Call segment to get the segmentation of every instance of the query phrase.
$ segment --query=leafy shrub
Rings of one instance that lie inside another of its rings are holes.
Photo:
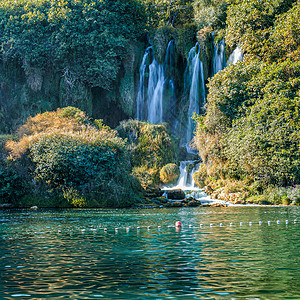
[[[162,124],[155,125],[135,120],[130,120],[126,121],[123,121],[117,129],[121,137],[127,140],[126,147],[130,154],[131,162],[133,167],[133,171],[135,175],[140,181],[144,187],[151,185],[158,185],[160,181],[159,175],[159,171],[165,164],[176,162],[177,155],[175,146],[178,141],[170,135],[166,126]],[[143,177],[146,176],[147,180]]]
[[[179,177],[180,173],[179,168],[176,164],[172,163],[165,165],[160,171],[160,179],[163,183],[168,184],[170,184],[176,182]]]
[[[78,207],[87,206],[101,206],[120,207],[129,206],[138,198],[136,193],[139,189],[139,184],[130,175],[131,169],[129,160],[126,153],[124,141],[118,136],[117,132],[98,122],[98,129],[89,121],[85,114],[77,109],[69,107],[64,109],[59,109],[55,112],[47,112],[28,119],[27,123],[19,129],[20,137],[18,141],[9,141],[6,146],[11,152],[12,157],[17,161],[25,160],[28,169],[32,171],[32,177],[35,183],[36,194],[45,192],[48,197],[57,199],[57,206],[74,206]]]
[[[26,194],[29,190],[29,186],[28,177],[23,168],[18,163],[10,161],[6,162],[4,161],[0,161],[0,203],[10,203],[16,205],[18,204],[20,198]]]
[[[207,178],[207,168],[205,164],[203,162],[199,167],[197,171],[193,173],[193,178],[195,182],[198,187],[203,188],[205,186],[205,182]]]

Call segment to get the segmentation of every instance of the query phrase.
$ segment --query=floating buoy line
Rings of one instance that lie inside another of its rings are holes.
[[[298,223],[297,219],[291,221],[289,220],[279,221],[281,220],[273,221],[268,221],[262,222],[264,221],[252,222],[250,221],[246,223],[242,222],[238,222],[232,223],[234,222],[226,223],[211,223],[207,224],[201,223],[198,225],[187,224],[185,225],[178,221],[173,225],[142,226],[130,227],[119,227],[111,228],[101,227],[86,229],[81,229],[81,232],[84,233],[90,231],[94,233],[99,232],[105,232],[105,233],[114,231],[115,233],[119,233],[119,231],[125,231],[127,234],[131,231],[136,231],[138,232],[142,230],[151,231],[156,229],[160,231],[163,228],[175,228],[176,230],[187,229],[199,229],[218,227],[242,227],[258,225],[259,226],[266,225],[271,226],[273,223],[278,225],[283,224],[287,225],[292,224],[296,224]],[[58,229],[58,233],[62,233],[62,231]],[[75,229],[70,231],[75,232]]]
[[[295,219],[296,220],[291,220],[262,221],[254,222],[250,221],[245,223],[236,221],[237,222],[223,223],[201,223],[197,225],[187,224],[182,224],[179,220],[173,225],[163,225],[134,226],[108,228],[106,227],[82,228],[75,228],[63,230],[62,228],[55,230],[50,230],[44,231],[22,232],[22,234],[33,235],[38,235],[51,234],[55,233],[60,235],[65,233],[70,234],[83,233],[81,234],[96,233],[113,233],[117,234],[123,232],[127,233],[132,232],[136,232],[138,233],[142,231],[151,232],[155,232],[156,229],[159,233],[163,231],[162,229],[175,229],[178,233],[182,229],[186,232],[190,230],[197,229],[203,229],[224,228],[228,227],[232,228],[234,227],[239,228],[252,227],[257,224],[259,228],[264,225],[268,225],[267,226],[284,224],[287,229],[291,224],[300,224],[299,220]],[[2,239],[9,239],[13,238],[8,234],[2,235]],[[15,235],[18,236],[19,234]]]

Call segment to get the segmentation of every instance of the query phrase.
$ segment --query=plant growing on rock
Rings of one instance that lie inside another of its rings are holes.
[[[165,165],[160,171],[160,180],[165,184],[170,184],[175,183],[178,179],[180,174],[179,169],[179,168],[176,164],[172,163]]]
[[[170,134],[165,124],[152,124],[135,120],[122,121],[120,125],[116,128],[122,138],[127,139],[126,147],[131,155],[131,161],[133,168],[133,173],[140,181],[143,187],[152,186],[158,186],[160,182],[159,171],[165,164],[176,162],[177,155],[175,146],[178,141],[173,137]]]

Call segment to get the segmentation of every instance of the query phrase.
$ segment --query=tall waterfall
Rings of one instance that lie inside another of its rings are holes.
[[[200,59],[200,48],[197,42],[196,45],[190,50],[188,58],[187,67],[185,73],[185,88],[187,92],[188,96],[188,102],[187,121],[185,139],[184,143],[186,144],[188,152],[190,150],[189,143],[192,139],[195,126],[194,122],[191,118],[194,113],[199,114],[200,110],[200,107],[203,107],[205,103],[205,88],[203,67],[203,63]]]
[[[166,121],[170,123],[174,120],[174,109],[176,109],[176,101],[173,75],[175,70],[174,53],[174,42],[172,39],[168,45],[166,52],[165,60],[163,64],[159,64],[155,58],[151,46],[146,49],[140,68],[140,78],[138,91],[136,100],[137,104],[137,120],[146,120],[154,124]],[[148,82],[146,82],[146,71],[148,67]],[[149,65],[149,60],[153,60]]]
[[[227,65],[231,64],[230,63],[234,64],[239,61],[242,60],[243,60],[243,53],[238,45],[234,51],[233,51],[229,57],[228,62],[227,60]]]
[[[211,75],[215,75],[218,72],[222,70],[226,67],[225,50],[225,41],[222,39],[216,46],[214,42],[213,43],[214,47],[214,51],[212,63],[212,70],[213,74]]]
[[[152,47],[148,47],[146,50],[141,63],[139,71],[140,78],[139,79],[139,87],[136,100],[137,106],[137,119],[139,120],[143,120],[145,117],[145,111],[144,113],[145,105],[145,99],[146,101],[145,92],[146,94],[145,87],[145,74],[147,66],[147,61],[149,58],[150,53],[152,49]]]

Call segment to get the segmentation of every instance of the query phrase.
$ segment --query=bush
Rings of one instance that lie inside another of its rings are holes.
[[[29,189],[30,182],[28,182],[28,177],[21,165],[16,162],[10,161],[4,162],[6,161],[0,161],[0,203],[10,203],[14,205],[18,205],[18,203],[21,197],[28,193]]]
[[[138,198],[139,185],[130,174],[131,170],[129,159],[126,152],[124,141],[118,136],[117,132],[104,125],[99,121],[96,127],[91,123],[86,115],[81,111],[71,107],[59,109],[55,112],[47,112],[28,119],[27,123],[19,129],[19,141],[8,141],[7,147],[15,161],[24,161],[35,183],[34,188],[37,195],[41,193],[48,197],[57,199],[56,206],[69,206],[73,207],[94,206],[125,207],[131,205]]]
[[[135,120],[129,120],[127,121],[123,121],[116,129],[119,133],[121,137],[127,140],[126,147],[130,153],[131,163],[133,167],[133,173],[140,181],[143,187],[152,186],[156,186],[160,184],[159,172],[162,167],[167,164],[176,162],[177,155],[175,146],[178,142],[175,138],[171,136],[165,124],[159,124],[155,125]]]
[[[180,173],[179,168],[176,164],[172,163],[165,165],[160,171],[160,180],[165,184],[170,184],[174,183],[178,180]]]

